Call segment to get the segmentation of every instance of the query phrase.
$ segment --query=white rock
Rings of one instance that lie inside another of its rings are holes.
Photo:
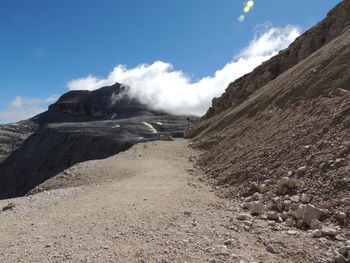
[[[290,200],[293,202],[297,203],[301,200],[300,199],[299,195],[294,195],[290,197]]]
[[[236,219],[237,219],[241,221],[247,220],[251,218],[249,214],[243,213],[242,213],[238,215],[237,214]]]
[[[290,235],[296,235],[299,233],[297,231],[293,230],[289,230],[286,232]]]

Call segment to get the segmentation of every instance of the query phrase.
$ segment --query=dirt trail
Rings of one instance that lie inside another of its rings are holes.
[[[16,204],[15,210],[0,212],[0,262],[145,262],[297,262],[303,258],[303,262],[328,262],[314,260],[327,251],[326,247],[296,229],[292,234],[282,227],[268,228],[263,221],[253,219],[245,222],[238,221],[236,217],[240,209],[239,204],[219,198],[211,188],[197,179],[190,159],[199,154],[189,147],[187,140],[177,140],[172,142],[152,142],[136,145],[126,152],[104,160],[86,162],[83,169],[98,178],[106,172],[108,180],[98,184],[49,191],[26,197],[0,201],[0,208],[11,202]]]

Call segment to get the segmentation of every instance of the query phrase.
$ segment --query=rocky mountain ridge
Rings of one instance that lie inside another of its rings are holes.
[[[154,110],[127,95],[127,87],[117,83],[94,91],[70,91],[59,98],[57,102],[51,105],[47,111],[34,117],[30,120],[11,125],[18,128],[18,133],[26,127],[32,127],[30,131],[16,140],[16,146],[9,149],[0,165],[0,199],[24,195],[36,186],[51,178],[76,163],[96,159],[102,159],[116,154],[129,148],[136,143],[159,139],[161,135],[170,135],[174,137],[183,137],[183,131],[188,126],[187,116],[176,116]],[[0,147],[9,147],[2,143]],[[5,133],[0,131],[1,136],[5,136]]]

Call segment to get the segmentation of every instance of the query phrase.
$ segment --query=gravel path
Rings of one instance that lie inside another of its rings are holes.
[[[159,141],[136,145],[128,151],[104,160],[86,162],[77,166],[87,171],[91,167],[89,176],[102,177],[104,173],[109,174],[108,180],[86,186],[80,186],[43,192],[30,196],[0,201],[0,208],[11,202],[16,204],[15,209],[0,212],[0,262],[145,262],[295,262],[296,254],[302,258],[308,255],[308,246],[314,253],[323,250],[322,246],[314,244],[312,239],[297,230],[288,234],[286,229],[268,229],[263,221],[257,220],[242,222],[237,220],[236,216],[240,209],[238,204],[219,198],[211,188],[197,179],[192,160],[199,153],[188,147],[188,140],[176,140],[172,142]]]

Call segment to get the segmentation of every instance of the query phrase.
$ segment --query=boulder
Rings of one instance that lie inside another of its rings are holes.
[[[315,220],[319,220],[324,214],[324,211],[310,204],[309,204],[304,207],[303,212],[302,220],[306,225],[310,226],[312,220],[317,219]]]

